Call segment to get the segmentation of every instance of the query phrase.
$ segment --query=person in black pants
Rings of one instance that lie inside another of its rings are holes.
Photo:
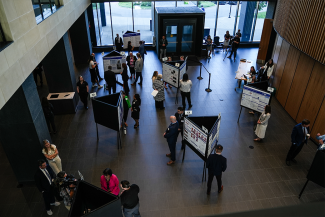
[[[122,66],[123,70],[120,74],[122,75],[123,84],[124,90],[127,96],[129,93],[128,80],[129,78],[127,72],[127,67],[126,63],[122,63]]]
[[[190,89],[191,91],[192,84],[191,80],[188,79],[188,74],[186,73],[183,74],[183,78],[184,79],[180,80],[180,88],[182,99],[182,104],[185,111],[185,105],[186,107],[185,101],[185,99],[186,97],[189,104],[188,110],[189,109],[192,107],[192,106],[190,94]]]
[[[51,132],[51,125],[52,127],[53,133],[56,134],[56,128],[54,120],[54,109],[52,104],[50,103],[49,102],[46,97],[43,97],[42,100],[42,106],[45,117],[50,134]]]
[[[93,53],[90,55],[94,58],[92,59],[95,64],[96,64],[95,68],[96,76],[97,76],[99,81],[103,80],[103,78],[101,78],[98,67],[98,63],[96,61],[95,54]]]
[[[134,49],[134,46],[132,46],[131,41],[128,41],[128,49],[127,47],[128,51],[129,56],[130,54]]]
[[[42,71],[43,71],[42,65],[40,62],[37,67],[33,70],[33,74],[36,86],[37,86],[37,76],[39,76],[40,80],[40,86],[43,87]]]
[[[183,150],[185,147],[185,145],[183,141],[183,127],[185,115],[184,112],[184,108],[182,107],[178,107],[178,111],[175,113],[175,117],[176,117],[178,124],[179,122],[178,134],[181,133],[182,143],[181,149]]]
[[[207,191],[207,195],[210,195],[211,190],[211,186],[214,176],[216,177],[218,185],[218,193],[219,193],[223,190],[222,179],[221,181],[222,176],[222,172],[226,172],[225,171],[227,167],[227,159],[221,155],[223,148],[223,146],[219,145],[217,145],[216,148],[216,153],[214,154],[210,154],[207,161],[206,166],[208,169],[208,174]]]
[[[164,134],[164,138],[166,138],[170,150],[170,154],[166,154],[166,156],[171,158],[171,159],[167,164],[167,165],[171,165],[175,163],[176,159],[176,145],[178,134],[179,124],[177,121],[175,116],[170,116],[170,119],[171,123],[167,129]]]
[[[230,55],[226,58],[230,58],[230,60],[232,55],[234,52],[234,61],[236,58],[237,52],[238,46],[239,48],[240,40],[239,35],[236,35],[234,39],[233,40],[232,45],[232,49]]]
[[[34,176],[36,186],[41,193],[42,193],[45,204],[46,209],[48,215],[52,215],[53,213],[51,210],[51,205],[59,206],[60,204],[59,202],[55,202],[54,189],[53,191],[52,182],[54,181],[54,177],[52,173],[48,173],[50,172],[46,169],[46,161],[42,159],[38,160],[39,170],[38,168]]]
[[[123,41],[121,37],[120,38],[119,34],[116,34],[115,43],[116,49],[119,53],[122,49]]]
[[[292,144],[286,158],[286,163],[289,167],[291,165],[290,162],[291,161],[295,163],[296,163],[296,160],[294,159],[299,153],[302,149],[304,145],[310,137],[309,132],[310,121],[308,119],[304,119],[301,123],[297,124],[293,129],[291,136],[291,140]]]
[[[88,98],[89,90],[88,83],[84,80],[82,76],[79,76],[79,80],[77,84],[77,91],[79,95],[81,101],[83,102],[85,110],[86,109],[88,109],[88,105],[87,107],[88,102]]]
[[[140,191],[139,186],[135,184],[130,185],[129,181],[125,180],[123,180],[122,182],[121,180],[121,185],[122,191],[120,195],[121,203],[121,204],[123,207],[123,211],[124,217],[141,217],[139,210],[139,199],[138,195]]]
[[[112,70],[112,66],[108,66],[108,70],[104,72],[104,78],[106,82],[107,86],[106,89],[109,90],[109,94],[111,94],[111,88],[113,91],[113,93],[116,93],[116,79],[115,74]]]

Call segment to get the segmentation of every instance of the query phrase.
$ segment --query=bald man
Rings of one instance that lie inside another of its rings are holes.
[[[179,124],[177,121],[175,116],[170,116],[170,119],[171,123],[167,129],[164,134],[164,136],[167,140],[168,145],[170,150],[170,154],[166,154],[166,156],[171,158],[171,159],[167,164],[167,165],[171,165],[175,163],[176,157],[176,145],[178,133]]]

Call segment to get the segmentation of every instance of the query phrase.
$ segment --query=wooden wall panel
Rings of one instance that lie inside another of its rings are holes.
[[[263,28],[262,32],[261,37],[258,54],[257,59],[259,60],[263,60],[263,62],[266,58],[269,45],[271,33],[273,29],[273,19],[265,19],[264,22]],[[267,59],[266,61],[268,61]]]
[[[285,109],[293,119],[296,119],[302,100],[311,74],[312,70],[314,66],[315,60],[314,60],[305,54],[301,53],[296,70],[291,86],[290,90],[285,107]]]
[[[314,140],[317,133],[325,134],[325,98],[323,101],[317,117],[314,124],[310,127],[312,127],[311,132],[311,136],[312,138],[313,136]]]
[[[313,126],[325,95],[325,90],[324,86],[325,82],[325,66],[318,62],[315,62],[315,64],[309,81],[307,87],[300,109],[297,116],[296,120],[299,124],[302,120],[306,118],[310,120],[311,124],[311,126]]]
[[[284,68],[286,62],[287,56],[290,46],[290,44],[285,41],[283,41],[282,44],[279,56],[279,59],[278,59],[274,75],[273,80],[272,86],[278,89],[281,79]],[[277,92],[276,93],[277,95]]]
[[[276,67],[277,65],[277,64],[281,48],[283,40],[283,38],[278,35],[277,34],[277,39],[274,50],[273,59],[273,60],[275,64]]]
[[[292,46],[291,45],[287,56],[287,58],[286,63],[283,72],[280,84],[278,90],[277,98],[280,103],[284,108],[285,106],[289,92],[292,82],[297,66],[298,62],[301,52]]]

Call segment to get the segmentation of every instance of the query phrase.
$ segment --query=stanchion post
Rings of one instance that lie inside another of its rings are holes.
[[[96,122],[96,126],[97,136],[97,140],[99,140],[98,131],[98,126]]]
[[[202,80],[203,78],[201,76],[202,66],[202,62],[200,65],[200,76],[196,78],[199,80]]]
[[[206,92],[211,92],[213,90],[210,89],[210,85],[211,73],[209,73],[209,79],[208,88],[205,89]]]

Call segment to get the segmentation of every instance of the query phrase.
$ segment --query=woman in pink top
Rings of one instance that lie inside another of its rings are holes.
[[[115,195],[119,195],[120,190],[119,187],[119,181],[116,175],[112,174],[112,170],[108,168],[107,168],[103,171],[103,175],[102,175],[100,180],[101,186],[102,189],[111,193]]]

